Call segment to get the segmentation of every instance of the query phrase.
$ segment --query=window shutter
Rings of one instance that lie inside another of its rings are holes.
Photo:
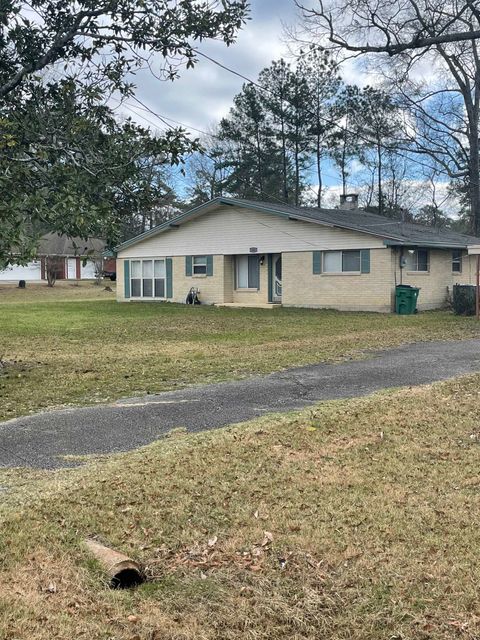
[[[173,272],[172,263],[172,258],[166,258],[166,298],[173,298],[173,293],[172,270]]]
[[[189,255],[191,256],[186,256],[185,261],[185,272],[186,276],[192,276],[192,270],[193,256]]]
[[[322,252],[320,251],[314,251],[313,254],[313,274],[321,274],[322,270]]]
[[[272,254],[268,254],[268,301],[269,303],[273,302],[273,259]]]
[[[207,255],[206,258],[206,275],[209,276],[213,276],[213,256],[211,255]]]
[[[124,260],[124,295],[125,299],[129,299],[130,297],[130,261],[128,260]]]
[[[254,289],[260,289],[259,274],[259,260],[258,256],[254,255],[248,255],[248,287]]]
[[[361,250],[360,254],[361,262],[361,273],[370,273],[370,251],[371,250],[367,249],[365,250]]]

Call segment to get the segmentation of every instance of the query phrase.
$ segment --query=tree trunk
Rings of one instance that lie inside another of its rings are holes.
[[[471,219],[471,231],[476,237],[480,236],[480,188],[479,184],[480,176],[480,169],[478,153],[478,144],[477,147],[476,157],[471,157],[469,172],[469,188]]]
[[[347,149],[348,127],[348,119],[346,125],[343,131],[343,142],[341,162],[342,186],[342,192],[345,197],[347,192],[346,175],[346,163]]]
[[[262,160],[261,148],[260,135],[257,128],[256,135],[257,159],[257,167],[258,173],[259,189],[261,194],[263,195],[264,187],[263,183]]]
[[[288,177],[287,152],[286,145],[285,122],[285,117],[282,106],[281,111],[281,126],[282,148],[282,160],[283,182],[283,193],[286,204],[289,202]],[[284,98],[282,93],[280,97],[281,105],[283,105]]]
[[[379,215],[384,215],[383,204],[382,180],[382,151],[380,142],[378,139],[377,147],[378,169],[378,211]]]
[[[295,145],[295,205],[298,206],[299,204],[300,182],[300,176],[299,157],[300,153],[299,148],[299,142],[298,138],[299,134],[298,127],[296,127],[295,138],[296,136]]]
[[[316,151],[317,169],[318,190],[317,195],[317,204],[318,208],[321,208],[322,194],[322,180],[321,157],[321,145],[320,136],[317,136],[317,147]]]

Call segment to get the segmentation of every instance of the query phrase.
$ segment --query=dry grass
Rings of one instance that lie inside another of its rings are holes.
[[[37,474],[4,498],[0,531],[0,638],[7,640],[44,640],[72,638],[113,638],[120,640],[318,639],[353,640],[480,638],[480,616],[478,600],[480,533],[479,413],[480,375],[413,390],[379,394],[363,399],[325,403],[311,410],[284,416],[269,416],[245,425],[192,436],[178,433],[143,450],[90,464],[81,469]],[[105,587],[101,572],[82,547],[82,539],[95,535],[146,563],[152,581],[131,592],[112,592]],[[0,483],[14,483],[15,471]]]
[[[379,349],[422,340],[455,339],[479,336],[478,322],[471,318],[458,318],[447,312],[435,312],[406,317],[363,313],[343,313],[303,309],[225,309],[209,307],[188,308],[183,305],[130,303],[118,305],[112,298],[113,294],[87,283],[79,287],[58,283],[53,289],[29,286],[25,291],[9,287],[7,294],[2,287],[0,295],[0,420],[55,406],[109,401],[121,397],[160,391],[194,383],[239,378],[255,373],[266,373],[288,367],[323,361],[362,357],[364,350]],[[96,299],[74,299],[89,295]]]
[[[81,281],[77,282],[61,281],[57,281],[54,287],[48,287],[45,282],[37,283],[27,283],[26,289],[19,289],[17,285],[9,283],[4,283],[0,282],[0,305],[7,304],[28,304],[41,302],[78,301],[115,299],[116,283],[109,280],[104,280],[100,286],[97,286],[94,281]],[[105,291],[105,287],[110,287],[112,292]]]

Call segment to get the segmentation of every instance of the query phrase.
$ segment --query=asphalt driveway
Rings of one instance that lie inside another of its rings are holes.
[[[480,339],[446,342],[425,342],[373,354],[369,359],[331,364],[318,364],[239,381],[191,387],[184,389],[141,398],[125,399],[107,405],[51,411],[0,423],[0,467],[27,466],[45,468],[67,466],[61,456],[68,455],[102,454],[130,450],[157,440],[174,428],[182,427],[191,432],[217,428],[251,419],[267,413],[301,409],[323,400],[361,396],[385,388],[423,384],[480,371]]]

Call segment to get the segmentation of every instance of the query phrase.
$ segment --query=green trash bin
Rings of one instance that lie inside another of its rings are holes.
[[[420,290],[420,288],[409,286],[411,285],[397,285],[396,290],[396,314],[407,315],[417,313],[417,301]]]

